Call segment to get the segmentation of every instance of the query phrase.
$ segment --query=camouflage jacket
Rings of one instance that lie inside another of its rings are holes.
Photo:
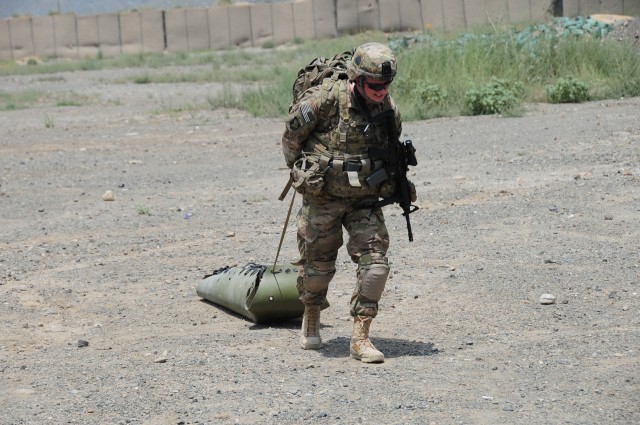
[[[286,128],[282,138],[282,148],[287,165],[290,169],[303,152],[319,154],[326,153],[331,157],[345,158],[366,156],[369,146],[383,147],[388,140],[387,119],[375,120],[379,114],[391,110],[394,116],[397,134],[401,134],[401,120],[399,112],[393,99],[388,95],[381,104],[369,106],[366,112],[361,109],[366,107],[358,103],[346,80],[325,79],[322,85],[312,87],[303,94],[299,102],[293,104],[285,120]]]

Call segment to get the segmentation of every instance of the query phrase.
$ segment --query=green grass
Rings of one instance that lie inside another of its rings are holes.
[[[412,44],[409,48],[396,48],[399,65],[399,71],[396,83],[390,89],[407,121],[444,116],[497,112],[507,116],[518,115],[523,103],[548,102],[553,100],[548,97],[545,87],[562,83],[562,78],[572,77],[584,83],[590,90],[589,96],[577,100],[615,98],[640,95],[640,56],[631,44],[592,37],[574,37],[541,39],[533,43],[522,43],[513,29],[505,29],[482,34],[466,33],[447,36],[427,35],[429,42]],[[284,115],[291,99],[291,86],[298,70],[316,56],[328,56],[348,49],[364,41],[358,37],[345,37],[320,43],[312,48],[307,43],[286,53],[278,65],[272,65],[274,70],[268,83],[249,86],[242,90],[227,90],[209,102],[212,107],[224,107],[228,105],[249,111],[252,115],[276,117]],[[497,92],[491,86],[494,80],[500,80],[504,87],[519,87],[512,93]],[[479,108],[473,102],[474,96],[480,103],[504,105],[504,109]],[[384,34],[376,34],[372,38],[386,43]]]
[[[499,113],[513,115],[523,103],[551,102],[549,87],[562,86],[564,81],[576,81],[588,88],[588,96],[575,97],[575,101],[640,96],[640,56],[632,44],[591,36],[560,36],[553,34],[537,38],[529,36],[534,32],[510,27],[454,34],[423,33],[418,35],[415,42],[392,38],[390,43],[396,52],[399,64],[399,72],[391,91],[407,121],[443,116],[480,113]],[[47,60],[36,65],[20,66],[12,62],[0,62],[0,75],[27,74],[53,74],[44,78],[55,80],[57,72],[90,69],[141,68],[141,73],[120,82],[142,84],[191,83],[222,83],[223,88],[218,95],[209,97],[206,104],[191,105],[187,108],[233,108],[245,110],[256,116],[280,117],[286,114],[291,98],[291,87],[298,70],[317,56],[332,56],[367,41],[389,42],[387,35],[379,31],[324,40],[302,41],[279,47],[268,45],[252,49],[235,49],[186,53],[124,55],[114,58],[97,57],[83,60]],[[49,101],[42,93],[8,94],[0,90],[0,109],[14,109]],[[72,105],[83,101],[79,99],[56,100],[58,105]],[[502,90],[518,86],[517,94]],[[166,67],[181,67],[178,71]],[[164,110],[175,110],[170,105]]]
[[[153,83],[157,84],[172,83],[177,83],[230,82],[240,82],[244,83],[257,82],[268,82],[273,69],[273,65],[257,65],[252,67],[248,67],[232,72],[218,68],[214,66],[204,69],[176,72],[166,72],[151,74],[147,72],[137,76],[131,77],[121,82],[126,82],[130,81],[137,84],[148,84]]]
[[[9,92],[0,90],[0,111],[23,109],[31,107],[40,103],[42,99],[46,96],[43,92],[32,90],[28,90],[16,92]]]
[[[571,76],[592,87],[591,98],[598,99],[640,95],[640,55],[630,44],[592,37],[575,37],[542,39],[535,43],[519,44],[514,31],[504,30],[478,36],[462,35],[455,38],[434,37],[426,43],[418,43],[398,51],[399,81],[410,81],[414,84],[431,84],[447,95],[447,102],[437,108],[425,109],[420,99],[416,99],[414,91],[406,90],[393,91],[406,119],[422,119],[442,115],[455,115],[472,113],[465,100],[469,92],[480,90],[496,78],[514,84],[523,84],[523,91],[519,102],[549,102],[544,90],[545,86],[557,84],[558,79]]]
[[[56,93],[32,90],[27,90],[12,92],[0,90],[0,111],[5,111],[32,108],[42,106],[55,106],[59,107],[72,106],[81,106],[91,102],[89,98],[72,92],[68,93]]]
[[[150,209],[147,207],[143,206],[140,206],[136,207],[136,210],[139,215],[146,215],[150,216],[151,214]]]

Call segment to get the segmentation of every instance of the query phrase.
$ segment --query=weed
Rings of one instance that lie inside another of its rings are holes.
[[[133,78],[133,82],[136,84],[149,84],[151,81],[151,79],[148,74],[145,74],[134,77]]]
[[[139,215],[145,215],[149,216],[151,215],[150,210],[148,207],[140,206],[138,206],[136,210]]]
[[[590,99],[588,85],[578,80],[574,76],[560,77],[554,84],[546,85],[545,90],[548,99],[550,103],[579,103]]]
[[[403,115],[407,115],[415,119],[426,119],[444,115],[445,110],[448,97],[448,93],[441,87],[426,80],[412,80],[404,78],[398,78],[394,84],[393,91],[393,96],[398,96],[406,100],[403,106]]]
[[[242,105],[241,98],[241,94],[229,84],[225,84],[222,89],[222,92],[217,95],[213,96],[208,96],[207,101],[209,105],[212,109],[231,109],[238,108]]]
[[[45,128],[53,128],[55,127],[55,123],[54,119],[50,115],[46,114],[44,118],[44,124]]]
[[[76,100],[72,99],[62,99],[56,102],[56,106],[60,107],[71,106],[81,106],[81,103]]]
[[[187,112],[191,114],[193,119],[193,112],[204,109],[206,107],[190,103],[174,106],[171,100],[166,101],[161,101],[162,106],[154,112],[160,114],[179,114]]]
[[[14,110],[27,108],[40,103],[45,94],[41,92],[32,90],[13,92],[8,92],[0,90],[0,110]]]
[[[465,97],[466,104],[469,110],[472,115],[484,115],[508,112],[517,106],[524,91],[524,85],[520,82],[513,83],[506,80],[499,79],[494,77],[488,84],[478,89],[473,89],[466,92]]]
[[[37,81],[46,82],[62,82],[66,81],[66,78],[61,76],[47,76],[45,77],[41,77],[37,79]]]

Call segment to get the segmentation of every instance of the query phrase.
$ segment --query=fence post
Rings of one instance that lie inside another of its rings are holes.
[[[13,54],[11,44],[11,39],[9,25],[9,20],[0,20],[0,60],[13,60]]]

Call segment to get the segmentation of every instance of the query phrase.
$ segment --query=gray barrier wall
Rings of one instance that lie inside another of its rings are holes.
[[[546,21],[554,10],[560,10],[564,16],[584,16],[596,13],[622,14],[640,16],[640,0],[349,0],[294,0],[287,2],[252,4],[243,4],[203,9],[150,10],[89,16],[59,15],[40,17],[23,17],[0,20],[0,60],[14,60],[30,56],[47,57],[81,57],[112,56],[127,53],[221,49],[237,46],[261,46],[267,43],[280,44],[295,40],[334,37],[341,33],[353,33],[365,30],[400,31],[417,31],[428,29],[448,31],[486,25]]]

